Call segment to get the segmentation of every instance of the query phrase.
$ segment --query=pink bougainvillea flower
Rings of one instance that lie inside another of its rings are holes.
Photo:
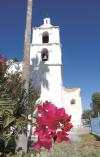
[[[44,147],[49,150],[50,150],[50,149],[52,146],[52,139],[50,137],[43,135],[45,136],[40,137],[42,138],[39,137],[37,142],[32,145],[35,149],[41,149],[39,148]]]
[[[63,129],[63,130],[67,132],[70,131],[73,126],[72,123],[68,122],[70,123],[65,123]]]
[[[37,142],[33,144],[32,143],[32,148],[33,146],[36,150],[40,150],[41,146],[41,143],[39,141]]]
[[[71,143],[71,141],[68,137],[68,134],[64,131],[58,131],[57,134],[56,142],[60,142],[65,141],[68,143]]]
[[[49,111],[50,112],[56,110],[57,108],[55,105],[49,102],[46,102],[41,105],[39,106],[38,107],[37,111],[42,114],[44,114],[44,112],[48,112]]]
[[[71,116],[70,116],[67,114],[66,113],[64,108],[59,108],[57,111],[57,116],[59,121],[64,124],[65,122],[69,122],[71,120]]]
[[[43,107],[44,109],[50,111],[48,112],[56,110],[57,108],[55,105],[50,102],[46,101],[47,102],[43,103]]]
[[[39,140],[41,141],[41,146],[44,147],[49,150],[52,146],[52,139],[50,137],[46,137]]]
[[[60,142],[65,141],[68,143],[71,143],[70,139],[68,137],[68,133],[66,132],[69,132],[73,126],[72,125],[70,122],[71,118],[72,117],[67,114],[66,113],[64,108],[58,108],[53,104],[51,102],[47,102],[45,103],[44,103],[37,108],[38,116],[36,119],[36,128],[34,133],[37,135],[38,135],[38,140],[33,146],[34,148],[39,149],[42,147],[44,147],[49,150],[52,146],[52,141]]]

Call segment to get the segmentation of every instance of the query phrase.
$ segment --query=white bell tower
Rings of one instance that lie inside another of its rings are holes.
[[[44,19],[44,23],[42,26],[38,27],[34,27],[33,30],[32,42],[31,46],[30,55],[31,73],[31,77],[33,85],[33,87],[40,90],[40,99],[42,102],[46,101],[50,101],[54,103],[56,106],[61,107],[62,105],[62,65],[62,61],[61,57],[62,57],[61,51],[61,47],[59,31],[59,28],[60,27],[51,25],[50,18],[46,18]]]

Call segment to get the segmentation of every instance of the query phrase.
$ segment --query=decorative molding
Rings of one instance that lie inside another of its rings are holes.
[[[56,45],[60,45],[61,47],[61,43],[43,43],[37,44],[38,43],[34,44],[31,44],[31,46],[49,46]]]

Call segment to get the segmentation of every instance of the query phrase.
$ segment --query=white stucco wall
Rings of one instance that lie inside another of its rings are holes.
[[[23,67],[22,62],[15,62],[12,60],[8,60],[7,63],[9,66],[9,68],[8,68],[6,73],[9,73],[7,74],[11,73],[12,73],[12,74],[16,72],[16,71],[20,73],[22,72],[22,65]]]
[[[82,103],[80,95],[80,88],[63,88],[62,93],[62,97],[63,105],[67,113],[72,116],[71,120],[74,126],[80,126],[81,124],[82,107]],[[75,100],[75,104],[71,104],[71,100],[73,99]]]

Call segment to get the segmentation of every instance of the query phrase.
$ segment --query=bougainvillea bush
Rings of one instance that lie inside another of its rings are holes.
[[[38,115],[36,119],[36,129],[34,133],[38,136],[38,141],[32,145],[35,149],[41,149],[39,148],[43,147],[49,150],[52,146],[52,143],[55,142],[59,142],[66,141],[67,143],[71,143],[71,141],[68,136],[68,133],[71,129],[73,127],[71,121],[70,123],[71,118],[72,117],[67,114],[66,113],[64,108],[58,108],[53,104],[50,102],[46,102],[39,106],[38,105],[37,111]]]

